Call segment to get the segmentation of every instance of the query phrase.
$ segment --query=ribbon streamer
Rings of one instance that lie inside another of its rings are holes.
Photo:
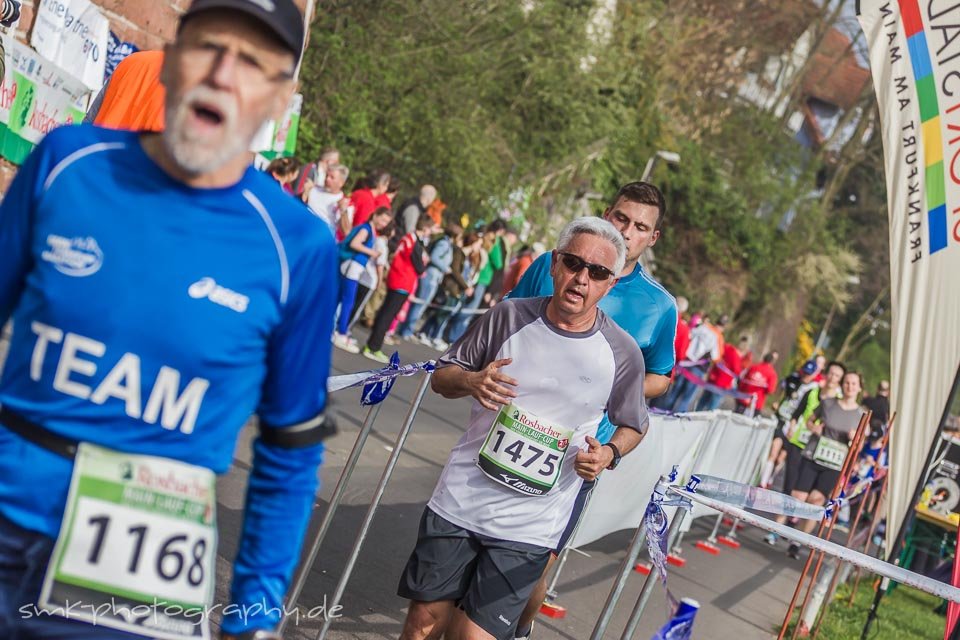
[[[661,583],[664,589],[672,611],[675,611],[679,603],[670,591],[667,584],[667,571],[666,558],[668,554],[668,518],[663,508],[669,506],[675,506],[689,511],[692,507],[692,503],[683,497],[667,498],[666,492],[669,486],[662,483],[662,479],[655,487],[647,506],[644,516],[645,531],[648,552],[651,562],[658,570]],[[679,467],[674,466],[670,475],[669,482],[675,482]]]
[[[735,389],[724,389],[710,383],[696,376],[683,366],[681,366],[676,369],[687,380],[696,386],[704,388],[706,390],[719,395],[729,396],[738,399],[749,400],[754,397],[754,394],[743,393]]]
[[[398,377],[412,376],[421,371],[433,372],[436,367],[436,361],[426,361],[400,365],[399,353],[394,352],[387,367],[350,374],[335,376],[328,378],[327,391],[330,393],[344,389],[363,385],[363,391],[361,395],[361,404],[367,406],[380,403],[387,397]]]

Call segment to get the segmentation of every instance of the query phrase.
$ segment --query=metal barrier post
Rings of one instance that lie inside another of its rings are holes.
[[[637,601],[622,635],[620,640],[632,640],[634,634],[638,626],[644,610],[659,576],[659,570],[654,566],[647,577],[639,595]],[[679,533],[680,527],[685,515],[685,511],[683,507],[677,507],[674,516],[674,520],[668,532],[667,545],[669,549],[671,543]]]
[[[642,519],[641,524],[637,529],[629,547],[626,555],[621,564],[613,586],[608,596],[591,636],[589,640],[601,640],[612,618],[616,606],[621,596],[633,567],[637,560],[645,542],[645,525]],[[650,569],[652,574],[655,569]]]
[[[645,527],[642,519],[630,544],[626,555],[620,566],[606,601],[589,640],[600,640],[606,631],[624,589],[627,581],[637,562],[645,543]],[[710,447],[713,428],[720,416],[715,416],[714,420],[705,430],[690,468],[691,474],[697,470]]]
[[[291,605],[295,606],[317,557],[321,545],[332,523],[333,517],[341,502],[348,483],[357,464],[368,436],[379,413],[382,403],[370,406],[347,461],[341,473],[328,506],[325,512],[318,529],[311,543],[310,551],[305,561],[301,564],[299,573],[287,600]],[[284,615],[277,630],[281,636],[288,622],[288,616]]]
[[[334,610],[342,598],[348,581],[359,556],[360,550],[372,524],[373,518],[397,463],[433,374],[433,371],[427,371],[419,387],[398,435],[392,452],[381,478],[344,570],[336,588],[329,610]],[[332,625],[333,618],[327,617],[316,640],[323,640]]]
[[[571,550],[570,547],[565,547],[561,552],[554,573],[548,586],[547,593],[547,598],[556,598],[558,595],[555,590],[561,573],[568,558],[568,556]]]

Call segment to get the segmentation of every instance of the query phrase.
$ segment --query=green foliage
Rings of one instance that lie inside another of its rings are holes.
[[[313,158],[322,146],[336,145],[357,178],[376,166],[390,170],[410,193],[423,181],[436,184],[452,218],[468,211],[473,221],[499,214],[512,193],[523,193],[522,213],[534,237],[547,241],[565,221],[590,209],[598,213],[621,184],[639,179],[649,158],[662,148],[681,154],[680,167],[659,164],[652,178],[667,195],[668,213],[663,235],[655,249],[659,277],[673,293],[687,295],[694,307],[734,313],[737,329],[761,328],[774,317],[809,318],[816,327],[835,303],[841,303],[833,337],[835,344],[883,283],[848,291],[849,276],[859,270],[878,271],[879,247],[858,230],[871,222],[882,178],[876,149],[863,169],[836,168],[834,186],[843,183],[837,202],[822,202],[814,186],[823,158],[802,149],[777,116],[737,97],[747,72],[762,70],[768,56],[784,54],[793,46],[777,35],[804,31],[777,3],[719,3],[694,0],[620,2],[603,38],[593,29],[598,3],[591,0],[505,0],[450,2],[443,0],[325,0],[319,3],[301,78],[304,103],[299,142],[302,157]],[[846,221],[847,192],[866,189],[857,225]],[[795,327],[783,327],[781,348],[793,342]],[[789,211],[794,224],[781,224]]]
[[[320,3],[302,76],[305,104],[300,147],[309,157],[325,144],[337,144],[355,171],[382,165],[398,175],[409,189],[426,180],[439,185],[442,199],[464,209],[475,209],[494,195],[502,197],[522,183],[600,139],[616,135],[636,114],[635,103],[641,92],[641,75],[621,64],[599,64],[590,70],[581,65],[588,50],[585,31],[592,3],[567,0],[540,0],[528,14],[515,2],[451,3],[440,0],[394,0],[380,2]]]
[[[899,586],[884,598],[878,611],[879,617],[872,627],[870,640],[927,640],[943,637],[945,618],[933,612],[941,601],[935,597],[908,587]],[[852,607],[846,606],[851,591],[842,585],[821,627],[818,637],[824,640],[859,640],[874,593],[869,587],[872,576],[867,575],[858,590]]]

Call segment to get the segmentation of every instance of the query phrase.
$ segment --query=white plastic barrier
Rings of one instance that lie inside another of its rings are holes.
[[[766,453],[776,422],[770,419],[754,417],[750,418],[727,411],[710,411],[667,416],[652,414],[648,434],[637,448],[623,459],[617,469],[603,472],[570,543],[573,548],[581,547],[614,532],[626,529],[636,529],[643,517],[649,496],[661,475],[668,474],[674,465],[679,466],[679,477],[686,479],[693,471],[747,482],[756,467],[756,461]],[[687,523],[698,517],[717,513],[702,505],[696,503],[692,516],[685,519]]]
[[[669,472],[677,464],[682,478],[687,474],[696,454],[716,419],[715,412],[705,412],[679,416],[651,415],[649,429],[645,438],[637,448],[624,458],[616,470],[603,472],[570,543],[575,549],[616,531],[636,528],[643,518],[649,496],[661,475]]]
[[[743,415],[730,412],[715,412],[720,414],[717,426],[711,430],[705,453],[700,462],[691,472],[709,475],[749,484],[756,469],[758,460],[768,452],[777,421],[767,418],[755,417],[749,418]],[[689,530],[695,518],[714,515],[718,512],[702,504],[695,503],[681,530]],[[681,477],[690,477],[688,473]]]

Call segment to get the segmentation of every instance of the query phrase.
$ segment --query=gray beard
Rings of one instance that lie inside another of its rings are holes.
[[[212,146],[208,143],[199,141],[187,140],[177,135],[177,131],[166,129],[162,137],[164,145],[178,167],[190,174],[202,174],[216,171],[239,155],[248,152],[253,136],[246,137],[236,134],[227,137],[224,143],[217,146]]]

